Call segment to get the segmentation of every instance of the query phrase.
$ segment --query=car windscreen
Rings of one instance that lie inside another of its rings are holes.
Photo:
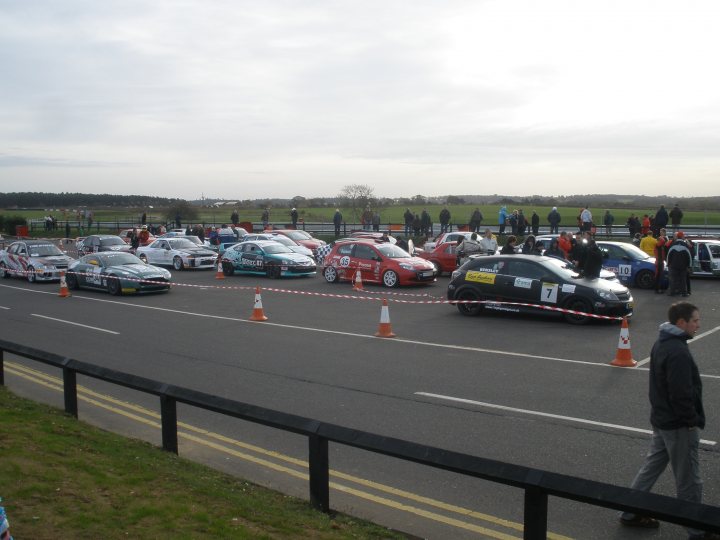
[[[112,266],[134,264],[146,264],[141,260],[130,253],[126,253],[116,252],[118,253],[95,254],[94,257],[99,257],[105,266]]]
[[[638,247],[632,244],[628,243],[622,246],[625,251],[634,259],[645,260],[651,257],[644,251]]]
[[[198,245],[202,246],[203,242],[197,236],[189,235],[191,236],[187,236],[184,238],[197,246]]]
[[[64,255],[62,251],[59,248],[52,244],[39,244],[35,245],[28,245],[30,256],[34,257],[55,256],[60,255]]]
[[[123,246],[126,245],[124,241],[119,237],[111,237],[109,238],[101,238],[100,241],[100,245],[103,246],[110,246],[119,245]]]
[[[296,246],[297,244],[287,237],[282,235],[273,235],[267,239],[271,240],[282,244],[286,246]]]
[[[267,244],[261,247],[265,252],[271,254],[292,253],[292,250],[285,246],[280,244]]]
[[[167,240],[170,244],[173,249],[187,249],[189,248],[194,249],[198,245],[185,238],[171,238]]]
[[[381,244],[376,244],[375,246],[378,251],[384,256],[390,258],[407,258],[411,257],[409,253],[401,248],[395,245],[388,243]]]
[[[294,240],[312,240],[313,238],[307,233],[303,231],[291,231],[287,233],[287,237],[288,236]]]

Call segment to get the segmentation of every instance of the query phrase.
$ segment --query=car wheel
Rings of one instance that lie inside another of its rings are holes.
[[[593,313],[592,306],[588,300],[578,297],[572,297],[567,301],[566,301],[563,307],[566,309],[584,313]],[[590,321],[591,317],[574,313],[565,313],[564,316],[566,321],[572,324],[582,325],[586,324]]]
[[[429,262],[431,262],[434,268],[435,274],[436,276],[440,276],[442,275],[442,271],[440,265],[438,261],[433,260]]]
[[[482,304],[476,303],[458,303],[456,306],[461,314],[467,316],[476,316],[481,312],[483,308]],[[467,302],[476,302],[481,299],[478,294],[471,289],[463,289],[456,296],[456,300]]]
[[[391,288],[397,287],[399,283],[399,279],[397,273],[391,270],[389,270],[383,274],[383,283],[386,287]]]
[[[655,281],[655,276],[651,271],[647,270],[639,271],[636,276],[635,281],[636,286],[642,289],[653,289]]]
[[[332,266],[327,266],[322,273],[324,277],[328,283],[336,283],[338,280],[338,274],[336,269]]]
[[[120,296],[122,294],[122,290],[120,282],[118,278],[114,276],[108,276],[108,280],[107,287],[109,294],[116,296]]]
[[[9,278],[10,276],[10,274],[7,269],[4,263],[0,263],[0,277],[3,278]]]
[[[143,253],[142,253],[137,257],[141,260],[146,264],[148,264],[148,261],[146,255]]]
[[[280,277],[281,272],[279,266],[275,265],[271,265],[266,268],[266,276],[272,279],[276,279]]]
[[[233,265],[231,262],[225,261],[221,261],[221,264],[223,275],[227,276],[231,276],[233,275],[235,270]]]
[[[30,265],[27,269],[27,281],[31,283],[35,282],[36,280],[36,276],[35,269],[31,266]]]
[[[177,256],[173,258],[173,268],[178,271],[180,271],[184,269],[183,261],[182,261],[181,257]]]
[[[77,277],[74,273],[67,273],[66,278],[66,283],[68,288],[74,290],[79,288]]]

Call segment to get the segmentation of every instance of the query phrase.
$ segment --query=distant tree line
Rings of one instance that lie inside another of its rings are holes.
[[[425,196],[421,194],[398,198],[377,197],[372,187],[361,184],[345,185],[335,197],[311,197],[295,196],[288,199],[273,198],[236,200],[232,201],[217,198],[187,201],[180,198],[169,198],[135,195],[30,192],[0,193],[0,208],[51,208],[104,207],[145,208],[152,206],[159,208],[169,208],[185,204],[195,207],[208,206],[224,206],[242,208],[293,207],[299,208],[317,208],[341,206],[351,209],[351,213],[359,214],[369,205],[372,209],[393,206],[417,206],[437,204],[457,205],[468,204],[522,206],[592,207],[596,209],[609,208],[625,208],[629,209],[658,207],[663,204],[669,207],[677,203],[683,208],[689,210],[720,210],[720,196],[706,197],[687,197],[604,194],[584,194],[561,196],[545,196],[466,195]]]

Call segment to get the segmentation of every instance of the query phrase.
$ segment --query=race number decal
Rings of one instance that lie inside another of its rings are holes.
[[[631,265],[628,265],[620,264],[618,270],[618,276],[626,277],[630,277],[632,269]]]
[[[488,284],[494,284],[496,276],[495,274],[475,271],[468,271],[466,274],[465,280],[471,282],[483,283]]]
[[[554,283],[543,283],[541,289],[541,301],[548,303],[557,303],[558,289],[558,285]]]
[[[344,256],[340,259],[339,264],[342,267],[348,267],[350,263],[350,257],[348,256]]]
[[[88,280],[91,283],[97,285],[101,285],[101,274],[100,274],[102,269],[99,267],[93,267],[92,270],[91,275]]]

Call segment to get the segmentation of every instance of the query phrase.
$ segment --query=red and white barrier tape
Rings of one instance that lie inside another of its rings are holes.
[[[623,320],[621,316],[608,316],[589,313],[553,306],[524,303],[488,300],[448,300],[443,297],[434,297],[428,294],[394,293],[396,295],[428,297],[435,299],[423,300],[408,300],[392,298],[387,298],[388,295],[393,297],[393,293],[377,291],[363,291],[363,293],[382,295],[382,298],[371,296],[361,296],[357,295],[324,293],[267,287],[259,287],[263,291],[308,296],[348,299],[368,301],[380,301],[386,298],[389,302],[408,304],[488,304],[527,307],[562,313],[572,314],[605,320]],[[170,282],[170,287],[183,287],[207,289],[236,290],[244,290],[255,291],[257,287],[251,286],[200,285]],[[111,279],[120,279],[142,283],[150,283],[157,284],[157,280],[148,280],[126,277],[119,278],[115,276],[102,276]],[[76,275],[97,276],[93,273],[72,272]],[[18,270],[13,273],[26,274],[31,272]]]

